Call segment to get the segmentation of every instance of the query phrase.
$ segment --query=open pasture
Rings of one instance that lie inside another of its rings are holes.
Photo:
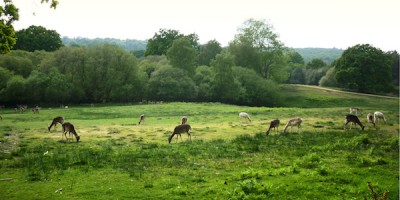
[[[10,109],[2,110],[0,114],[3,118],[0,122],[0,199],[210,199],[363,199],[372,197],[366,182],[371,182],[380,196],[387,189],[390,199],[398,199],[399,195],[399,136],[399,117],[397,100],[379,99],[375,103],[362,99],[371,97],[352,97],[356,100],[350,102],[363,108],[363,116],[359,118],[366,128],[362,132],[359,127],[344,131],[344,115],[348,114],[348,105],[337,104],[322,108],[300,108],[307,106],[277,108],[236,106],[217,103],[172,103],[137,105],[119,105],[71,106],[67,109],[43,107],[38,115],[31,112],[18,113]],[[61,141],[61,125],[49,132],[47,128],[53,118],[60,115],[64,117],[66,122],[72,122],[81,138],[79,143]],[[188,116],[188,122],[192,127],[192,142],[188,142],[187,134],[182,134],[183,141],[173,139],[170,145],[167,139],[174,127],[180,123],[181,116]],[[386,114],[387,124],[379,123],[376,128],[366,122],[366,113],[379,110]],[[291,133],[283,134],[285,123],[293,117],[303,117],[302,132],[298,134],[296,126]],[[271,120],[280,118],[279,134],[272,130],[268,137],[265,133]],[[239,120],[238,113],[243,111],[249,113],[252,121]],[[140,114],[146,114],[145,122],[138,126]],[[361,105],[357,102],[369,102]]]

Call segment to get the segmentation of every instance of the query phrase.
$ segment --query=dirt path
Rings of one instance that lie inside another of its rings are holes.
[[[398,97],[394,97],[388,96],[378,95],[370,94],[360,93],[344,91],[333,89],[318,86],[308,85],[292,84],[301,87],[306,87],[318,89],[327,91],[331,91],[335,92],[351,94],[363,96],[377,97],[380,98],[395,99],[399,99]]]

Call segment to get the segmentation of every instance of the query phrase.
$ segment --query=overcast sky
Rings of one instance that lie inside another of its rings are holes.
[[[279,38],[286,46],[295,48],[314,47],[331,48],[335,47],[345,49],[354,45],[367,43],[385,51],[394,50],[400,51],[400,0],[394,0],[110,0],[61,0],[56,10],[50,8],[48,4],[41,4],[39,0],[12,0],[19,9],[20,19],[13,24],[16,30],[27,28],[32,25],[42,26],[48,29],[57,31],[61,36],[76,37],[99,38],[135,39],[144,40],[152,38],[159,29],[174,29],[184,34],[197,33],[202,44],[214,39],[225,46],[233,39],[238,27],[246,20],[252,18],[259,20],[265,20],[274,27],[274,31],[280,36]]]

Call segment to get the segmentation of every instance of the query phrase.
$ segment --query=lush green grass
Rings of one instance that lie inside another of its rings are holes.
[[[12,110],[3,110],[1,114],[3,118],[0,122],[0,193],[1,199],[202,199],[356,199],[372,198],[366,182],[371,182],[380,195],[385,190],[389,191],[389,199],[398,199],[399,195],[399,124],[398,101],[394,100],[341,94],[329,96],[307,89],[308,93],[298,93],[299,106],[279,108],[233,106],[216,103],[170,103],[146,105],[118,105],[72,106],[68,109],[52,108],[43,108],[39,114],[28,113],[16,113]],[[361,120],[367,127],[363,132],[359,128],[343,131],[344,114],[347,114],[349,105],[360,107],[364,110],[363,116],[378,109],[387,115],[388,124],[380,124],[375,128],[366,123],[365,116]],[[59,115],[64,116],[66,120],[74,124],[81,139],[80,143],[70,142],[61,142],[61,126],[48,133],[47,128],[52,118]],[[167,138],[183,116],[188,116],[192,129],[192,142],[188,142],[186,135],[182,135],[183,141],[168,143]],[[304,121],[302,133],[282,133],[285,121],[294,117],[302,117]],[[279,117],[282,123],[278,133],[273,132],[268,136],[264,135],[269,121]],[[253,122],[239,122],[238,112],[247,111],[252,116]],[[316,104],[315,108],[308,106],[310,100],[304,101],[304,95],[316,102],[328,99],[326,104]],[[136,125],[142,112],[147,116],[145,125]],[[294,102],[288,94],[289,102]]]

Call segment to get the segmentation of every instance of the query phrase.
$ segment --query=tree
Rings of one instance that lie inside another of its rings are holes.
[[[214,100],[226,103],[234,103],[240,98],[240,94],[244,91],[241,91],[240,85],[235,79],[232,69],[234,65],[234,57],[228,52],[224,51],[217,55],[215,60],[213,60],[211,64],[215,71],[215,75],[212,84],[212,91]]]
[[[400,56],[397,51],[392,51],[387,53],[390,54],[392,58],[392,78],[394,86],[399,86],[399,72],[400,74],[399,70],[400,66],[399,62]]]
[[[171,65],[174,67],[182,69],[189,75],[193,75],[194,71],[194,65],[196,58],[196,50],[192,46],[187,38],[181,38],[174,40],[172,46],[168,49],[167,53],[167,57],[169,60]]]
[[[235,77],[239,82],[243,92],[240,96],[241,99],[238,100],[238,103],[243,105],[262,106],[276,106],[279,101],[280,97],[278,91],[278,87],[276,83],[271,80],[267,80],[262,77],[253,70],[251,69],[240,67],[233,67],[233,72]]]
[[[18,49],[32,52],[37,50],[54,51],[58,49],[63,45],[61,39],[60,35],[55,31],[53,30],[48,30],[45,28],[41,26],[34,26],[32,25],[26,29],[22,29],[22,30],[16,32],[17,41],[14,47],[14,49]]]
[[[212,76],[213,78],[215,73],[212,67],[206,66],[202,66],[196,67],[195,72],[194,78],[193,79],[198,89],[198,97],[197,99],[201,101],[210,101],[212,97],[211,89],[212,81]]]
[[[215,40],[211,40],[205,44],[200,46],[200,49],[198,57],[198,63],[199,65],[203,65],[210,66],[211,61],[214,59],[215,59],[216,55],[220,53],[222,50],[220,43]]]
[[[8,0],[3,0],[4,4],[0,6],[0,54],[4,54],[9,53],[13,46],[15,45],[16,41],[15,33],[14,28],[12,24],[19,19],[18,10],[12,3],[12,1]]]
[[[235,35],[235,39],[229,44],[229,50],[235,57],[236,65],[253,69],[263,77],[266,78],[278,81],[284,81],[288,78],[288,73],[283,73],[286,69],[286,61],[284,55],[285,48],[282,42],[278,40],[278,35],[273,32],[273,27],[264,20],[258,20],[250,19],[245,21],[239,29],[239,33]]]
[[[172,46],[174,40],[185,37],[189,40],[192,46],[197,50],[199,45],[198,42],[198,36],[195,34],[190,34],[186,36],[182,34],[181,34],[176,30],[172,30],[160,29],[159,33],[155,33],[155,34],[152,38],[148,40],[145,56],[152,55],[165,55],[167,54],[167,50]]]
[[[0,67],[4,67],[13,72],[16,74],[21,75],[25,78],[27,78],[33,69],[34,68],[33,64],[31,60],[25,57],[15,56],[11,54],[8,54],[4,55],[0,55]]]
[[[149,80],[149,98],[153,100],[176,101],[192,101],[197,95],[196,88],[193,80],[189,77],[186,74],[182,69],[176,68],[167,65],[161,67],[156,71],[154,72]]]
[[[362,92],[385,92],[390,91],[391,87],[392,73],[391,75],[392,67],[392,61],[390,55],[385,53],[381,50],[374,47],[368,44],[359,44],[345,50],[340,58],[336,61],[336,73],[335,77],[339,85]]]
[[[18,9],[13,5],[12,0],[3,0],[4,4],[0,5],[0,54],[4,54],[9,53],[11,49],[12,49],[16,42],[16,39],[14,27],[12,25],[14,21],[18,21],[19,19]],[[58,0],[51,0],[50,7],[55,9],[56,8],[58,4]],[[49,3],[50,0],[41,0],[41,3]]]
[[[318,69],[326,66],[326,64],[323,60],[316,58],[313,59],[309,62],[307,63],[306,68],[309,69]]]

